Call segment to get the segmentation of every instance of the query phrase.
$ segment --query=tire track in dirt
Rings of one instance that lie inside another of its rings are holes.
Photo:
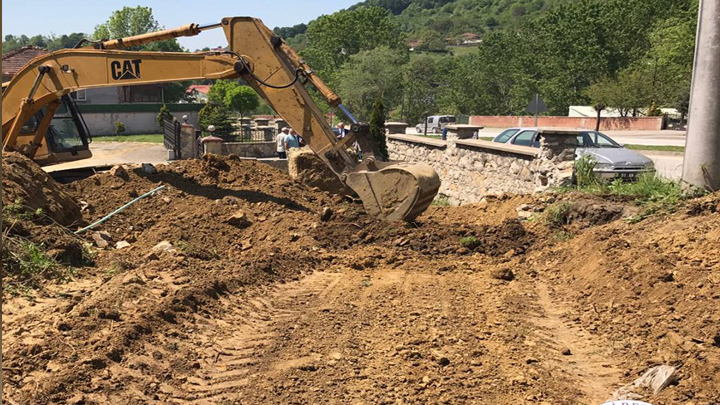
[[[551,364],[564,375],[575,381],[584,394],[579,403],[586,404],[598,404],[606,401],[620,384],[622,373],[618,365],[611,357],[611,345],[601,344],[596,337],[574,324],[566,315],[569,310],[561,304],[552,299],[547,285],[540,281],[536,286],[538,301],[542,309],[542,314],[534,318],[538,328],[535,333],[542,343],[552,350],[555,355],[551,357]]]
[[[248,378],[258,372],[263,357],[280,334],[278,327],[294,318],[309,305],[311,301],[316,301],[337,283],[340,277],[339,273],[315,272],[297,281],[276,285],[266,290],[223,298],[223,316],[201,319],[196,323],[204,323],[203,330],[196,331],[198,340],[206,342],[205,346],[197,351],[200,359],[196,364],[197,372],[185,379],[185,383],[180,388],[163,384],[159,390],[168,395],[167,402],[177,404],[216,404],[234,400],[241,396],[240,390],[248,384]]]

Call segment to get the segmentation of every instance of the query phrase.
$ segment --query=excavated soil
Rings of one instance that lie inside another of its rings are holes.
[[[64,224],[72,227],[93,222],[140,195],[163,185],[164,189],[130,207],[76,240],[93,243],[93,231],[105,231],[109,247],[95,251],[93,263],[77,269],[72,282],[46,281],[31,298],[3,295],[3,400],[17,404],[600,404],[655,364],[676,366],[678,381],[656,394],[638,388],[634,394],[653,404],[720,404],[720,193],[690,201],[677,212],[633,224],[622,219],[638,211],[630,202],[582,195],[506,196],[463,207],[432,207],[414,223],[381,223],[365,215],[359,203],[309,187],[261,163],[213,155],[202,160],[176,162],[148,175],[140,169],[116,170],[62,187],[41,176],[33,164],[3,169],[3,192],[44,184],[52,197],[57,189],[70,196],[69,208],[82,207],[82,218]],[[547,207],[567,202],[566,223],[549,227],[542,218]],[[60,227],[32,217],[24,221],[39,227]],[[6,181],[7,170],[15,170],[18,181]]]

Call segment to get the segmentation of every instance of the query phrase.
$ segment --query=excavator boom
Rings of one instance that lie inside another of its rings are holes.
[[[437,173],[428,165],[383,160],[370,140],[368,125],[354,121],[346,140],[338,140],[305,86],[308,82],[332,105],[346,111],[340,100],[299,56],[259,20],[251,17],[232,17],[223,19],[220,23],[204,26],[189,24],[179,28],[120,39],[92,43],[92,47],[57,51],[34,59],[8,84],[3,94],[2,108],[3,149],[24,149],[31,157],[43,141],[43,133],[38,133],[28,145],[18,145],[20,130],[28,119],[63,96],[79,89],[157,83],[201,79],[223,79],[242,78],[293,128],[301,134],[310,148],[350,187],[359,195],[369,213],[388,220],[413,219],[428,207],[437,193],[440,183]],[[222,27],[229,43],[226,51],[194,53],[175,53],[124,51],[119,49],[180,36],[196,35],[204,30]],[[362,161],[358,159],[346,149],[355,140],[360,146]]]

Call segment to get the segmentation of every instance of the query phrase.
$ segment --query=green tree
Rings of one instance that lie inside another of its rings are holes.
[[[260,107],[260,101],[258,96],[253,89],[248,86],[239,84],[236,80],[217,80],[210,89],[208,96],[208,101],[212,103],[224,105],[229,110],[237,112],[242,116],[255,110]]]
[[[131,7],[126,6],[119,10],[114,11],[106,22],[96,26],[93,35],[94,40],[109,39],[115,39],[148,33],[164,29],[153,16],[152,12],[152,8],[143,6]],[[179,52],[183,50],[175,38],[168,40],[155,42],[135,47],[127,48],[130,50],[143,50],[152,51]]]
[[[253,89],[248,86],[237,86],[226,93],[225,98],[225,104],[230,110],[239,112],[242,120],[243,115],[258,108],[260,105],[258,96]]]
[[[437,74],[437,70],[435,58],[425,56],[410,61],[406,67],[404,80],[405,118],[410,125],[414,125],[424,119],[424,117],[436,111],[438,107],[438,87],[441,79]]]
[[[228,93],[233,89],[238,87],[239,85],[236,81],[232,80],[221,80],[216,81],[211,87],[208,93],[208,101],[211,103],[225,105],[225,101]]]
[[[615,109],[622,117],[635,116],[642,109],[650,106],[652,97],[651,92],[651,85],[645,73],[633,70],[624,70],[619,74],[617,78],[606,78],[595,83],[588,87],[586,92],[593,105],[599,105],[609,109]]]
[[[439,32],[434,30],[428,29],[423,32],[421,36],[421,45],[417,49],[421,51],[440,52],[445,51],[446,47],[446,41],[444,36]]]
[[[230,139],[234,130],[229,110],[225,106],[213,103],[208,103],[199,111],[198,118],[198,123],[202,130],[206,131],[209,125],[213,125],[215,128],[214,135],[218,136],[226,140]]]
[[[95,40],[108,39],[115,39],[152,32],[164,29],[153,16],[151,7],[138,6],[133,8],[126,6],[119,10],[114,11],[105,23],[97,25],[92,36]],[[134,50],[168,52],[180,52],[184,51],[175,38],[168,40],[155,42],[134,47],[126,48],[129,50]],[[185,98],[185,91],[189,85],[189,82],[170,82],[160,85],[163,89],[164,98],[163,102],[176,102]]]
[[[383,104],[382,98],[377,98],[373,105],[372,113],[370,117],[369,126],[370,136],[375,149],[381,159],[386,160],[389,158],[385,132],[385,108]]]
[[[163,104],[156,118],[158,125],[162,128],[165,120],[169,120],[171,121],[173,120],[173,116],[170,111],[165,104]]]
[[[403,67],[408,59],[407,52],[395,50],[385,46],[381,46],[372,50],[364,51],[352,56],[348,63],[344,65],[338,75],[338,92],[344,102],[353,111],[357,111],[359,119],[368,119],[372,110],[374,101],[381,98],[386,105],[394,106],[399,104],[402,96],[403,74]]]
[[[344,10],[333,14],[321,16],[309,24],[306,32],[307,46],[301,54],[323,79],[331,83],[333,74],[355,54],[382,46],[399,50],[405,48],[404,39],[399,26],[394,22],[390,13],[385,9],[378,7],[361,7],[353,10]]]

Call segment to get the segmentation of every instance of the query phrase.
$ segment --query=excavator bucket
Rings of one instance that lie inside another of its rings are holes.
[[[438,175],[432,167],[426,164],[412,164],[404,162],[392,161],[373,163],[379,170],[360,170],[348,174],[346,178],[346,184],[352,188],[360,197],[368,213],[388,221],[405,220],[409,222],[426,210],[437,194],[441,183]]]

